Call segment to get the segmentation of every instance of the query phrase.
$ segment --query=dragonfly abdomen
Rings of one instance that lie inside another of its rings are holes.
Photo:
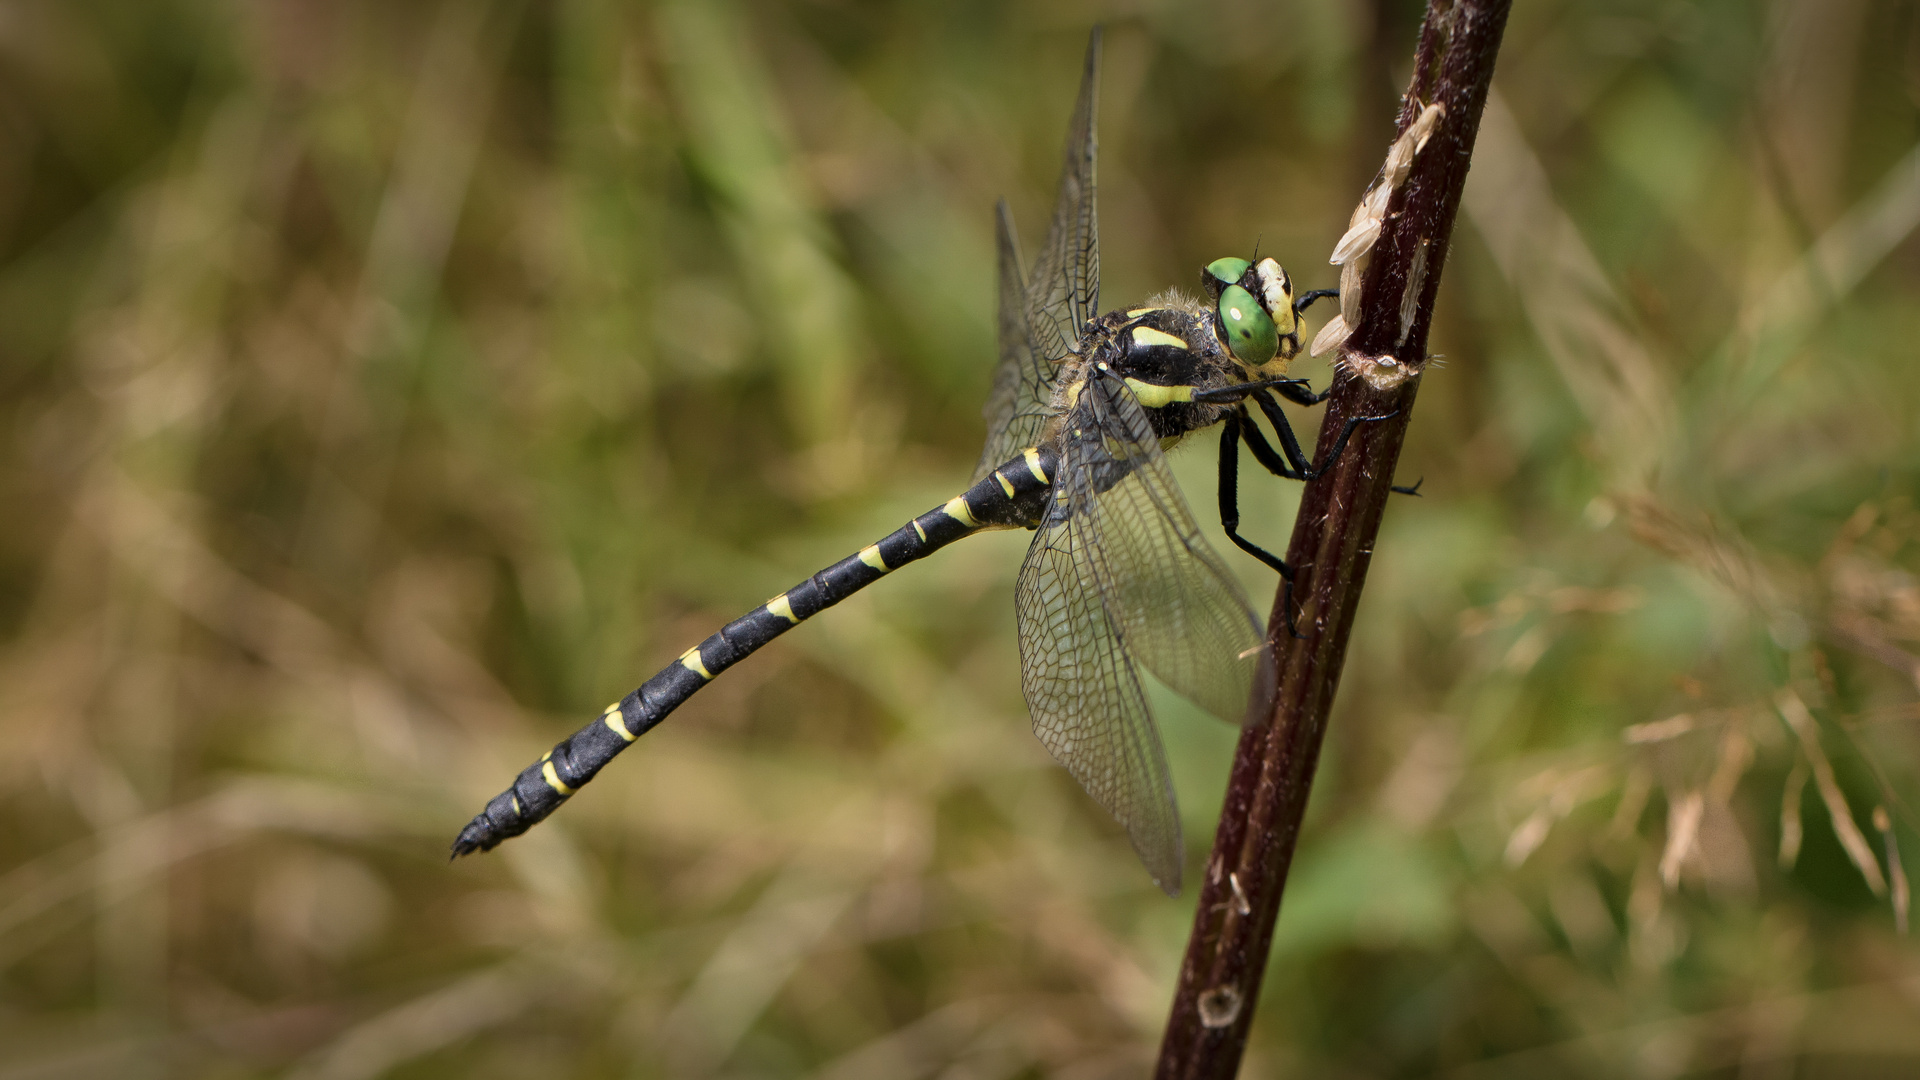
[[[722,628],[604,711],[599,719],[574,733],[528,767],[463,830],[452,846],[454,856],[491,848],[546,818],[617,755],[719,674],[811,616],[835,604],[891,572],[970,534],[990,528],[1036,527],[1044,514],[1058,458],[1052,449],[1027,449],[939,508],[926,512],[876,543],[825,568]]]

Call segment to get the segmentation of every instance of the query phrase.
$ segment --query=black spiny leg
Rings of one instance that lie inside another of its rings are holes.
[[[1305,481],[1311,477],[1290,467],[1289,463],[1276,451],[1250,417],[1241,417],[1242,430],[1240,434],[1258,462],[1273,474],[1284,479]]]
[[[1293,589],[1294,571],[1285,561],[1238,535],[1239,513],[1237,497],[1237,469],[1239,445],[1243,437],[1263,464],[1289,478],[1298,479],[1285,471],[1285,467],[1242,408],[1227,413],[1223,426],[1218,473],[1218,504],[1223,530],[1236,545],[1276,571],[1283,580],[1283,606],[1288,634],[1301,638],[1294,624]]]
[[[1237,500],[1237,469],[1239,445],[1245,429],[1251,427],[1251,421],[1244,418],[1240,410],[1228,413],[1223,425],[1218,472],[1218,504],[1222,526],[1227,536],[1241,549],[1269,566],[1290,582],[1293,575],[1285,561],[1239,535],[1238,530],[1240,517]],[[1267,447],[1267,453],[1272,454],[1271,448]]]
[[[1271,464],[1266,467],[1289,479],[1310,480],[1319,475],[1305,454],[1280,404],[1267,394],[1254,394],[1253,398],[1274,428],[1292,471],[1287,473],[1274,470]],[[1317,404],[1319,399],[1307,391],[1299,391],[1295,386],[1277,388],[1291,399],[1302,404]],[[1314,400],[1304,402],[1288,391],[1296,391]],[[1254,427],[1249,417],[1246,426]],[[1339,445],[1344,449],[1344,435]],[[1340,450],[1335,450],[1335,459]]]
[[[1300,316],[1315,302],[1324,298],[1339,298],[1339,289],[1322,289],[1320,290],[1312,290],[1302,294],[1294,300],[1293,309],[1296,318]]]
[[[1297,404],[1307,407],[1318,405],[1325,400],[1332,392],[1331,384],[1328,389],[1315,394],[1311,391],[1309,382],[1303,378],[1275,384],[1274,388],[1283,396]]]
[[[1289,425],[1277,408],[1270,408],[1267,400],[1261,397],[1260,403],[1288,450],[1289,458],[1304,475],[1293,476],[1268,464],[1271,471],[1290,479],[1310,479],[1334,464],[1356,423],[1387,419],[1394,415],[1349,420],[1327,464],[1320,470],[1313,470],[1308,466]],[[1274,389],[1291,401],[1309,407],[1320,404],[1330,395],[1333,387],[1314,395],[1303,380],[1274,385]],[[1314,302],[1324,298],[1339,298],[1339,289],[1310,290],[1296,298],[1292,307],[1297,321]],[[1422,480],[1409,487],[1396,485],[1389,488],[1393,493],[1418,496]],[[1258,436],[1257,429],[1250,422],[1247,426],[1250,435]]]
[[[1348,419],[1330,451],[1327,461],[1317,468],[1307,459],[1279,403],[1266,394],[1256,394],[1254,399],[1275,429],[1295,475],[1275,472],[1288,478],[1308,480],[1315,479],[1333,467],[1343,452],[1355,428],[1360,424],[1391,419],[1398,412],[1372,417],[1356,417]]]

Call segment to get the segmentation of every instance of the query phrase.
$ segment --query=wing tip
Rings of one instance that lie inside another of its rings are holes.
[[[1156,843],[1143,845],[1138,841],[1148,838],[1138,838],[1135,845],[1136,851],[1154,884],[1170,898],[1178,898],[1182,891],[1185,850],[1176,810],[1175,829],[1170,850],[1164,847],[1150,852],[1147,847],[1160,847]]]
[[[1090,31],[1085,61],[1078,111],[1084,110],[1088,118],[1087,144],[1093,146],[1095,133],[1093,119],[1097,105],[1099,73],[1103,42],[1104,26],[1095,22]]]

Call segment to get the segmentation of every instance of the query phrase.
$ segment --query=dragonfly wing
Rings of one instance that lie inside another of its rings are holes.
[[[1070,125],[1053,220],[1031,277],[1023,280],[1010,214],[1003,200],[998,209],[999,297],[999,362],[987,408],[988,436],[975,476],[976,481],[1021,450],[1036,444],[1053,409],[1053,397],[1063,361],[1076,350],[1083,325],[1097,315],[1099,283],[1096,189],[1096,101],[1101,38],[1098,27],[1091,36],[1079,96]]]
[[[1059,370],[1057,358],[1046,358],[1034,351],[1027,316],[1027,302],[1019,252],[1008,205],[1002,199],[997,206],[998,273],[999,277],[998,318],[999,361],[985,412],[989,435],[973,478],[974,483],[1025,448],[1037,445],[1052,408],[1051,401]]]
[[[1081,393],[1074,426],[1084,434],[1068,440],[1062,479],[1092,542],[1084,545],[1093,581],[1131,656],[1178,693],[1232,724],[1245,720],[1254,679],[1271,660],[1263,645],[1261,627],[1242,588],[1201,533],[1170,471],[1143,409],[1122,382],[1110,377],[1093,377]]]
[[[1094,582],[1089,519],[1063,506],[1037,533],[1020,571],[1016,592],[1024,694],[1038,739],[1096,801],[1126,828],[1133,846],[1156,883],[1170,895],[1178,894],[1183,860],[1182,836],[1169,770],[1133,662]]]
[[[1169,893],[1177,891],[1183,857],[1178,814],[1162,745],[1144,697],[1136,664],[1143,664],[1171,688],[1231,723],[1245,718],[1255,677],[1271,662],[1247,597],[1200,533],[1169,471],[1146,415],[1131,392],[1115,378],[1089,378],[1063,431],[1063,450],[1049,510],[1022,566],[1016,592],[1024,691],[1038,737],[1084,788],[1124,826],[1152,876]]]
[[[1028,318],[1036,350],[1042,355],[1058,359],[1075,350],[1085,323],[1098,315],[1099,263],[1097,220],[1097,88],[1101,43],[1100,29],[1096,28],[1090,37],[1081,88],[1071,121],[1055,208],[1047,239],[1036,261],[1028,288]]]

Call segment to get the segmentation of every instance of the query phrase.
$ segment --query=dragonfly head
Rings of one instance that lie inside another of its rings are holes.
[[[1291,281],[1285,270],[1271,257],[1254,263],[1230,256],[1207,264],[1202,273],[1202,283],[1215,302],[1216,329],[1232,355],[1247,371],[1250,378],[1284,375],[1287,365],[1299,348]]]

